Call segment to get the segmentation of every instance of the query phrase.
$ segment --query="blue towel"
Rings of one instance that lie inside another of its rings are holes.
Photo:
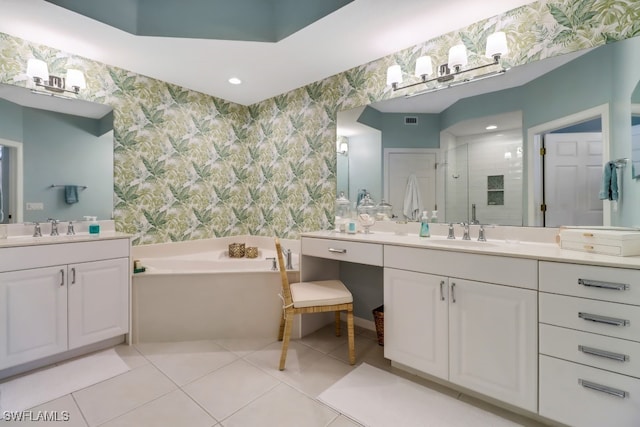
[[[64,187],[65,193],[65,202],[68,204],[73,204],[78,202],[79,201],[78,196],[78,186],[74,185],[67,185]]]
[[[615,162],[609,162],[604,166],[602,185],[601,189],[599,193],[599,198],[602,200],[609,200],[614,201],[618,200],[618,196],[617,173],[616,166]]]

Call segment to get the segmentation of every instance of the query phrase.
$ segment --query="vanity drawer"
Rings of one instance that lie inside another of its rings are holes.
[[[621,427],[638,427],[640,419],[640,380],[630,377],[541,355],[540,360],[540,383],[539,414],[543,416],[571,426],[592,427],[612,426]]]
[[[640,270],[608,267],[591,266],[575,264],[548,262],[539,262],[540,291],[569,295],[628,304],[640,305]]]
[[[640,343],[621,339],[554,326],[543,324],[539,325],[539,352],[543,354],[631,376],[640,377]]]
[[[538,286],[537,261],[529,259],[464,253],[457,252],[385,245],[384,253],[385,267],[400,269],[490,283],[500,284],[536,290]]]
[[[374,243],[365,243],[339,240],[316,238],[303,237],[301,242],[302,254],[308,256],[312,256],[349,262],[378,266],[383,266],[383,245]]]
[[[622,304],[613,303],[546,293],[539,293],[539,322],[564,327],[640,342],[640,307]]]
[[[108,239],[89,242],[82,242],[50,244],[4,248],[0,249],[0,271],[11,271],[73,263],[77,263],[116,258],[129,257],[131,243],[127,237],[123,239]]]

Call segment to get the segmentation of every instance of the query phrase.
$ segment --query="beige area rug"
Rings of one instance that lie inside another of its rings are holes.
[[[2,419],[5,411],[17,412],[26,410],[126,372],[130,369],[112,348],[110,349],[67,362],[63,362],[58,365],[16,378],[0,384],[0,419]]]
[[[414,426],[419,427],[514,427],[520,425],[478,408],[390,373],[363,363],[322,393],[318,399],[341,413],[366,426],[375,427],[401,426],[406,427]]]

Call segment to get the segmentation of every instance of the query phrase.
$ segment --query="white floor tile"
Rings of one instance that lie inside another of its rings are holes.
[[[218,420],[223,420],[252,401],[279,384],[278,380],[254,366],[243,360],[238,360],[185,386],[183,390]]]
[[[211,416],[181,390],[176,390],[127,413],[106,423],[101,425],[101,427],[145,427],[170,426],[210,427],[218,422]]]
[[[176,388],[175,384],[150,363],[116,377],[74,393],[72,394],[89,425],[94,426],[112,419],[168,393]]]
[[[361,427],[362,425],[351,419],[343,415],[341,415],[338,417],[327,426],[329,427]]]
[[[245,427],[249,426],[274,427],[325,427],[336,418],[339,414],[328,407],[284,384],[281,384],[243,408],[221,423],[226,427]]]
[[[231,351],[240,357],[244,357],[256,351],[264,348],[277,341],[275,338],[236,338],[217,339],[215,342],[230,351]]]
[[[212,341],[190,341],[177,343],[148,343],[136,345],[138,349],[142,352],[148,360],[180,386],[184,385],[236,360],[238,356]]]
[[[150,362],[132,345],[122,344],[113,348],[116,352],[129,367],[130,369],[134,369],[143,365],[144,365]]]

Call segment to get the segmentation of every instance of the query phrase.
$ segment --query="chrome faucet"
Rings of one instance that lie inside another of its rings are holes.
[[[75,235],[74,225],[73,224],[70,220],[67,229],[67,235]]]
[[[480,223],[476,217],[476,204],[472,204],[472,218],[470,224],[475,225],[481,224]]]
[[[454,228],[452,223],[449,223],[448,232],[447,240],[448,239],[455,239],[455,237]]]
[[[34,222],[34,228],[33,237],[42,237],[41,228],[39,223],[38,222]]]
[[[292,261],[292,254],[290,249],[287,249],[286,252],[283,248],[282,250],[284,257],[285,255],[286,263],[286,269],[289,270],[293,270]]]
[[[483,224],[482,226],[481,224],[479,230],[478,238],[477,240],[481,242],[486,242],[485,231]]]
[[[50,218],[48,218],[47,221],[51,222],[51,231],[50,236],[57,236],[59,235],[58,228],[58,220]]]
[[[269,257],[264,259],[269,260],[273,261],[272,262],[272,265],[271,270],[273,271],[277,271],[278,269],[277,262],[277,258],[275,257]]]
[[[460,223],[464,230],[464,233],[462,239],[463,240],[470,240],[469,231],[469,224],[465,222]]]

